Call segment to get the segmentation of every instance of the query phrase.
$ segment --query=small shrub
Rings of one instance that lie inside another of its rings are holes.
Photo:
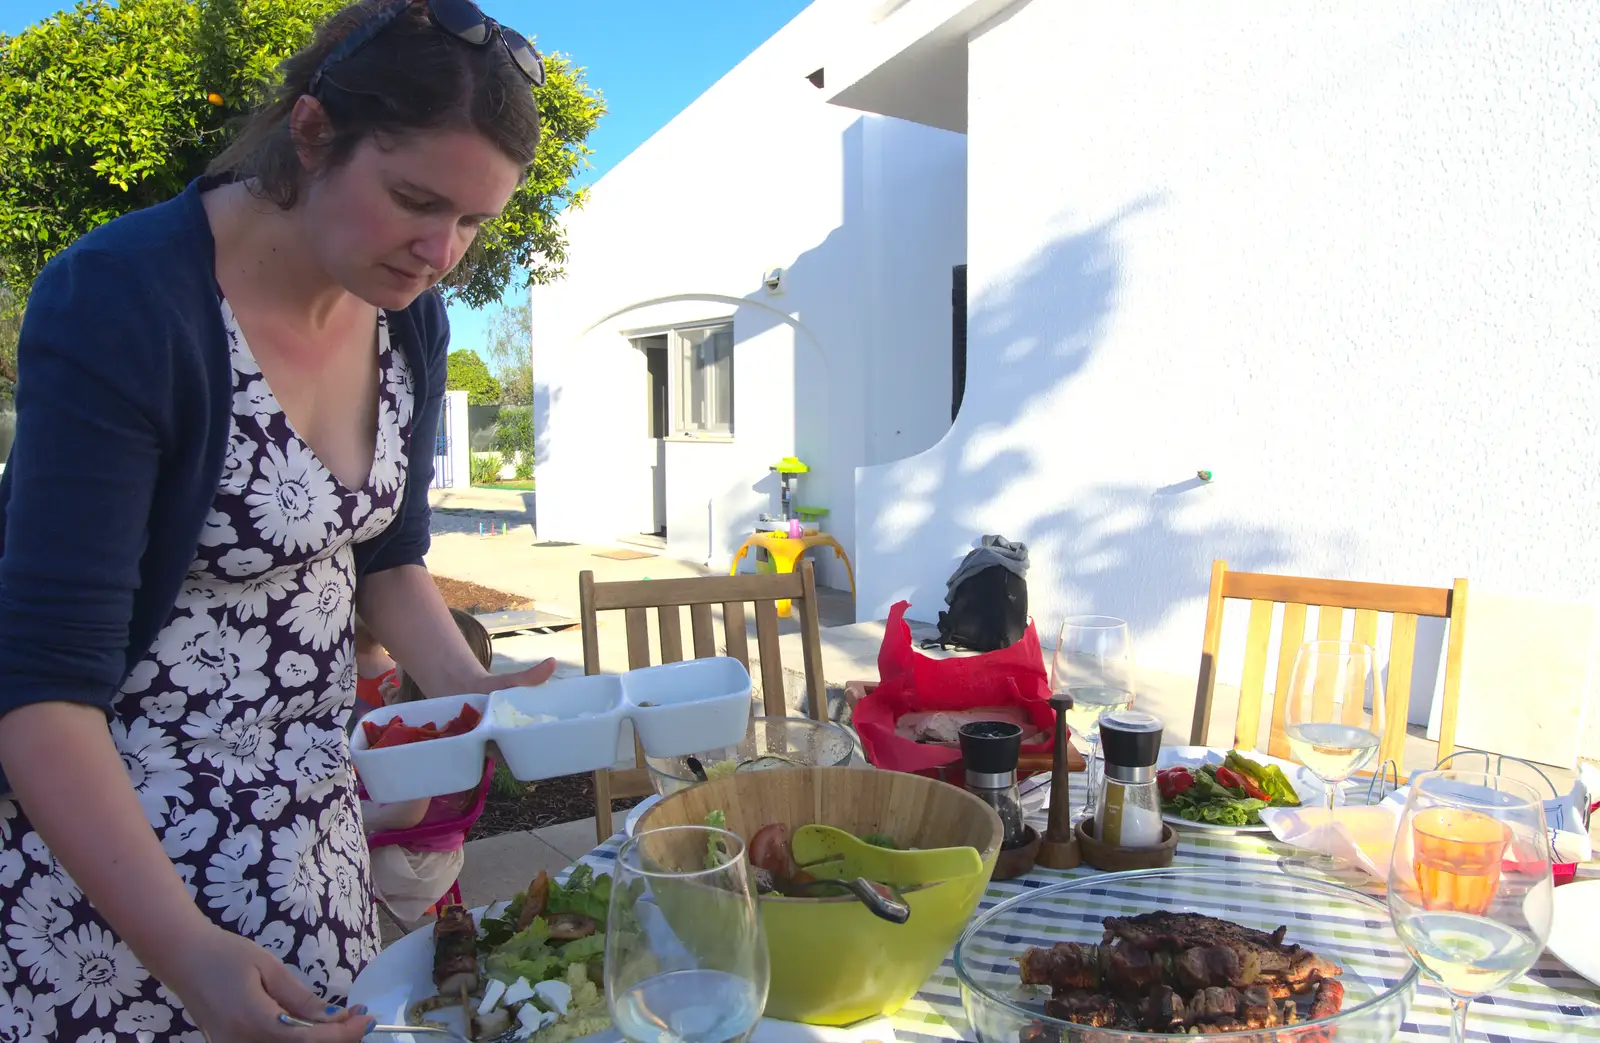
[[[470,480],[472,485],[490,484],[499,480],[502,466],[501,458],[496,454],[475,454],[471,457],[470,470]]]
[[[515,799],[524,796],[530,789],[529,785],[518,780],[512,775],[505,761],[500,761],[497,765],[491,783],[490,791],[492,795],[504,799]]]
[[[500,452],[504,461],[508,465],[514,463],[519,452],[531,462],[533,451],[533,430],[530,406],[506,406],[501,408],[496,421],[496,428],[493,439],[493,447]]]
[[[515,473],[516,479],[524,481],[532,479],[533,475],[533,461],[529,455],[524,455],[519,457],[516,464]]]

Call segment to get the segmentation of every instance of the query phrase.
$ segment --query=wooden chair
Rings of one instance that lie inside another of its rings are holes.
[[[809,716],[818,721],[828,717],[820,648],[817,595],[812,564],[802,561],[795,572],[596,583],[591,570],[580,573],[580,622],[586,675],[601,674],[597,613],[618,609],[624,612],[629,670],[650,666],[649,609],[656,608],[662,663],[685,659],[680,608],[689,606],[693,659],[719,655],[711,606],[723,605],[725,653],[750,668],[744,602],[753,601],[765,715],[781,716],[787,713],[783,670],[780,657],[777,601],[787,598],[799,623]],[[623,771],[605,769],[594,773],[597,837],[602,843],[613,835],[612,800],[646,796],[653,791],[641,749],[635,744],[636,767]]]
[[[1448,620],[1438,759],[1454,752],[1467,600],[1467,580],[1456,579],[1452,588],[1416,587],[1228,571],[1224,560],[1213,562],[1191,744],[1206,746],[1212,709],[1225,600],[1247,600],[1251,604],[1233,746],[1245,751],[1257,750],[1268,657],[1275,605],[1282,602],[1284,609],[1267,754],[1286,759],[1291,758],[1283,721],[1295,654],[1304,640],[1340,640],[1346,610],[1355,610],[1352,640],[1376,646],[1380,613],[1391,614],[1393,621],[1384,706],[1386,718],[1376,767],[1392,758],[1405,778],[1404,755],[1418,617],[1427,616]],[[1306,634],[1307,607],[1319,608],[1315,637]]]

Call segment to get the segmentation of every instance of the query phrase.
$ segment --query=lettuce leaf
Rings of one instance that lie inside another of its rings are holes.
[[[1256,798],[1231,799],[1215,800],[1183,806],[1178,809],[1178,814],[1187,820],[1222,825],[1240,826],[1260,824],[1259,811],[1269,805]]]
[[[595,920],[600,931],[604,932],[610,900],[611,876],[604,874],[596,877],[589,865],[580,865],[573,872],[564,886],[551,880],[546,909],[548,913],[578,913]]]
[[[583,963],[603,958],[605,944],[605,935],[601,932],[566,943],[555,951],[566,967],[576,963]]]
[[[1272,807],[1299,807],[1301,802],[1296,791],[1283,771],[1277,766],[1258,763],[1235,750],[1228,753],[1224,764],[1231,769],[1250,778],[1269,796]]]

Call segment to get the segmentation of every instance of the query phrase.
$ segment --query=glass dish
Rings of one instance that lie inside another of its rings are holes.
[[[1286,925],[1285,943],[1303,945],[1341,965],[1345,999],[1338,1015],[1283,1027],[1207,1034],[1204,1039],[1256,1043],[1389,1043],[1400,1029],[1417,989],[1418,972],[1394,932],[1384,903],[1350,889],[1276,871],[1175,867],[1091,876],[1034,891],[1002,903],[974,922],[957,943],[954,960],[965,1013],[980,1043],[1124,1043],[1175,1039],[1177,1034],[1082,1026],[1042,1014],[1049,987],[1023,985],[1016,960],[1027,948],[1064,942],[1099,943],[1104,932],[1102,918],[1164,911],[1200,913],[1269,932]]]
[[[803,717],[771,717],[757,716],[752,718],[749,730],[739,745],[712,749],[694,755],[711,779],[736,770],[753,770],[763,767],[811,766],[832,767],[849,765],[855,750],[854,738],[844,727]],[[647,758],[646,762],[653,787],[663,798],[699,782],[687,764],[688,757]]]

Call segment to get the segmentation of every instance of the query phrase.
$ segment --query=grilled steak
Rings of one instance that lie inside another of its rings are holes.
[[[1152,950],[1183,950],[1208,947],[1230,949],[1237,955],[1242,968],[1247,967],[1253,957],[1259,977],[1294,983],[1338,975],[1342,971],[1337,965],[1298,945],[1287,945],[1282,942],[1287,929],[1282,925],[1269,934],[1210,916],[1160,911],[1129,917],[1110,917],[1103,919],[1107,940],[1118,938],[1129,944]]]

